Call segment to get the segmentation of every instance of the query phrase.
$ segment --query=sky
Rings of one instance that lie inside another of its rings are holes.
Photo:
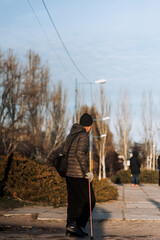
[[[75,92],[75,78],[78,82],[78,92],[84,94],[84,102],[89,105],[98,100],[95,96],[99,88],[98,84],[92,84],[93,97],[91,97],[91,84],[85,84],[83,83],[93,82],[98,79],[105,79],[108,81],[103,86],[106,94],[109,98],[112,104],[112,112],[110,118],[111,129],[114,133],[115,116],[118,94],[125,89],[129,93],[132,112],[132,128],[131,137],[133,141],[141,141],[142,136],[139,132],[142,123],[141,114],[142,94],[152,92],[155,108],[157,112],[160,100],[159,96],[160,88],[159,82],[160,78],[160,13],[159,15],[160,4],[160,0],[54,0],[44,0],[45,3],[64,44],[73,60],[76,64],[82,74],[79,73],[68,56],[48,16],[42,0],[0,0],[0,48],[5,51],[11,48],[23,62],[27,51],[31,49],[40,55],[43,63],[47,63],[50,67],[51,83],[61,81],[68,94],[68,104],[70,112],[74,112]],[[33,14],[33,8],[37,17]]]

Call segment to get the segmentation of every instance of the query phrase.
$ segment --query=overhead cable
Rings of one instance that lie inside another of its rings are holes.
[[[55,55],[56,55],[57,58],[60,63],[60,66],[61,64],[63,68],[67,75],[68,75],[69,79],[73,79],[72,78],[68,72],[67,71],[60,58],[56,53],[56,51],[52,43],[48,37],[39,19],[32,6],[29,0],[27,0],[28,3],[33,12],[33,13],[39,24],[41,28],[41,29],[43,32],[47,40],[51,46],[53,50]]]
[[[46,5],[44,1],[45,0],[42,0],[42,2],[50,19],[53,26],[58,36],[58,37],[60,40],[66,52],[72,63],[81,76],[87,81],[91,83],[84,75],[80,70],[77,65],[74,61],[69,52],[62,39],[58,31],[52,18]]]

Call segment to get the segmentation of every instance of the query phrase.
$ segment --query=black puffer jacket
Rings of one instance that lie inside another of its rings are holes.
[[[89,172],[89,138],[88,134],[85,129],[82,125],[75,123],[72,127],[70,133],[67,137],[63,150],[63,153],[67,152],[67,150],[71,144],[70,151],[69,149],[68,163],[67,172],[66,176],[78,178],[82,178],[86,176],[84,175]]]
[[[133,154],[133,156],[130,160],[130,165],[131,173],[134,174],[139,174],[140,173],[140,169],[141,165],[140,160],[139,160],[137,151],[134,151]]]

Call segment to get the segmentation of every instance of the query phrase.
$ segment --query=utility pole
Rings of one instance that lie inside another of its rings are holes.
[[[91,131],[89,133],[90,146],[89,144],[89,152],[90,166],[90,171],[93,172],[93,137]]]

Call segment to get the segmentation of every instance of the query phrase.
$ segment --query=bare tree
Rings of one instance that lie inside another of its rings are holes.
[[[57,84],[59,86],[53,85],[53,90],[48,90],[49,75],[48,68],[40,65],[40,59],[38,55],[30,51],[28,55],[28,66],[26,66],[25,81],[25,89],[28,99],[26,106],[27,109],[28,129],[31,141],[35,144],[35,150],[34,157],[38,160],[47,160],[52,153],[61,147],[64,141],[67,127],[68,123],[68,119],[66,115],[66,93],[67,92],[63,91],[61,83]]]
[[[59,149],[64,141],[69,118],[67,117],[66,98],[66,93],[62,88],[61,83],[54,85],[52,92],[49,88],[49,70],[47,66],[41,64],[40,56],[30,50],[27,55],[27,61],[26,65],[20,65],[16,57],[14,56],[13,51],[9,51],[6,57],[0,51],[0,141],[2,154],[7,154],[15,151],[24,151],[24,148],[28,156],[32,156],[33,158],[41,161],[47,159],[50,153]]]
[[[116,114],[116,124],[115,126],[117,134],[119,140],[119,144],[120,150],[123,156],[124,162],[124,169],[127,170],[127,155],[130,144],[130,139],[129,137],[131,129],[131,107],[129,101],[129,96],[127,92],[128,91],[121,91],[121,92],[118,97],[117,109]]]
[[[20,98],[22,94],[21,89],[22,74],[21,67],[18,62],[12,51],[10,50],[7,55],[7,56],[2,59],[2,55],[1,54],[0,63],[0,69],[1,67],[0,74],[1,74],[0,79],[0,88],[1,88],[0,92],[1,96],[0,117],[1,134],[1,138],[3,145],[4,150],[4,154],[7,154],[12,152],[16,149],[19,142],[19,137],[21,133],[21,129],[19,128],[18,127],[18,121],[22,118]]]
[[[27,63],[25,67],[24,73],[23,90],[24,99],[23,104],[23,111],[25,115],[24,122],[20,122],[26,126],[26,135],[24,135],[24,140],[27,140],[34,145],[33,157],[34,157],[38,160],[42,160],[43,145],[43,141],[42,132],[44,125],[46,108],[48,103],[48,88],[47,90],[49,79],[49,72],[48,67],[44,66],[41,65],[41,63],[40,58],[38,54],[36,54],[30,50],[27,55]]]
[[[68,126],[69,118],[67,115],[66,104],[66,98],[67,96],[65,91],[63,91],[61,83],[59,83],[57,87],[55,85],[53,91],[50,96],[51,101],[48,108],[48,117],[46,117],[46,129],[44,147],[47,153],[46,155],[46,159],[48,159],[51,153],[58,150],[62,145],[65,139],[66,135],[66,131]]]
[[[148,99],[145,93],[143,93],[142,102],[142,123],[144,135],[143,133],[144,148],[144,151],[146,159],[147,169],[151,169],[155,170],[155,122],[154,124],[155,117],[153,120],[153,99],[151,91],[148,96]]]
[[[98,135],[99,136],[93,136],[95,143],[96,149],[98,150],[99,156],[99,179],[100,181],[101,177],[106,178],[106,166],[105,161],[107,150],[107,140],[109,128],[108,130],[108,124],[106,124],[105,118],[107,117],[109,118],[111,110],[111,104],[109,100],[106,96],[102,87],[100,87],[100,101],[99,105],[97,100],[96,104],[96,108],[99,109],[99,114],[96,115],[95,123],[96,127],[96,131]]]
[[[74,90],[76,91],[75,93],[76,97],[75,95],[76,99],[75,98],[76,103],[75,101],[76,107],[75,105],[76,110],[75,108],[77,121],[78,123],[80,119],[80,116],[84,113],[84,109],[83,108],[85,105],[85,98],[84,91],[80,88]],[[74,115],[73,122],[75,122],[75,117]],[[80,85],[79,83],[78,85]]]

